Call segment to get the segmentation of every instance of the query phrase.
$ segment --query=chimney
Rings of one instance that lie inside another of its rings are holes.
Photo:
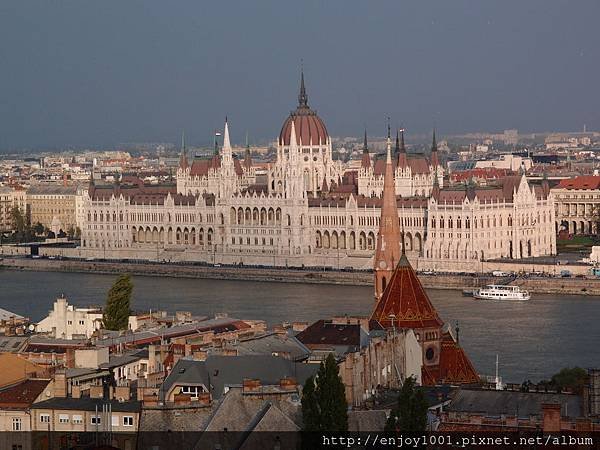
[[[245,378],[243,381],[243,391],[244,393],[249,392],[256,392],[260,391],[261,385],[261,384],[260,380],[256,379],[249,379]]]
[[[104,392],[103,386],[99,385],[101,386],[90,386],[90,398],[102,399],[104,396]]]
[[[182,394],[180,393],[174,395],[174,403],[177,405],[187,405],[191,404],[191,396],[186,394]]]
[[[296,380],[290,377],[285,377],[280,379],[280,387],[282,390],[289,391],[295,391],[297,387],[297,385]]]
[[[197,400],[199,404],[205,406],[209,406],[211,402],[211,398],[210,393],[206,392],[203,392],[198,394],[198,400]]]
[[[63,371],[59,371],[54,374],[54,397],[61,398],[67,398],[67,386],[66,373]]]
[[[118,400],[119,401],[126,401],[130,400],[130,387],[128,386],[116,386],[114,392],[114,399]]]
[[[76,399],[81,397],[81,387],[77,385],[75,385],[71,387],[71,396]]]
[[[560,432],[561,428],[561,404],[542,404],[542,409],[543,423],[542,427],[544,433],[556,432]]]

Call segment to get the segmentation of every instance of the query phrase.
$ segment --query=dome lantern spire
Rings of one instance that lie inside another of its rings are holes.
[[[304,78],[303,67],[301,67],[301,77],[300,90],[298,98],[299,102],[299,107],[304,108],[308,108],[308,98],[306,92],[305,83]]]

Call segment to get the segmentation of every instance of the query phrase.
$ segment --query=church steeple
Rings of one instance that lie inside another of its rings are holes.
[[[380,224],[377,239],[377,244],[374,262],[375,288],[375,300],[379,301],[384,292],[394,270],[395,266],[399,261],[401,256],[400,245],[400,233],[398,213],[395,191],[395,185],[392,161],[390,130],[388,124],[387,152],[382,200]]]

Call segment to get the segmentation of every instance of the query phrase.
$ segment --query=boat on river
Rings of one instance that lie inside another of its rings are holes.
[[[527,290],[522,290],[519,286],[503,285],[488,285],[473,291],[473,297],[480,300],[516,301],[528,301],[531,297]]]

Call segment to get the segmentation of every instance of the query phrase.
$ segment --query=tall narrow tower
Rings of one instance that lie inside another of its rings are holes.
[[[377,240],[377,246],[374,260],[375,294],[375,301],[378,302],[383,294],[387,285],[400,258],[401,253],[400,244],[400,231],[398,214],[395,191],[395,183],[391,155],[391,140],[389,130],[388,131],[386,164],[385,169],[380,222]]]

